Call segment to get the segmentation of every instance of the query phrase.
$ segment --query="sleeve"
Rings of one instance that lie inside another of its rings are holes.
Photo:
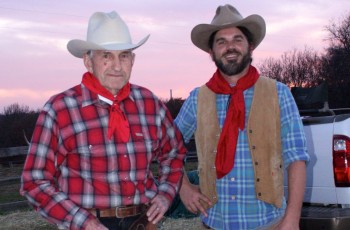
[[[188,143],[193,136],[195,132],[197,123],[197,100],[199,88],[196,88],[191,92],[189,97],[186,100],[180,110],[180,111],[175,120],[175,123],[178,128],[183,136],[185,142]]]
[[[59,130],[53,109],[41,112],[38,118],[25,164],[22,175],[20,193],[28,199],[28,200],[41,215],[49,221],[65,228],[74,229],[83,229],[85,226],[88,219],[94,218],[89,212],[79,207],[68,198],[66,194],[60,191],[56,183],[57,165],[56,165],[58,157],[62,157],[59,153],[59,137],[58,139]]]
[[[170,113],[161,101],[160,109],[161,119],[161,130],[162,136],[160,144],[160,148],[161,150],[158,159],[160,164],[159,173],[160,177],[159,180],[158,193],[166,197],[171,203],[179,189],[180,184],[183,174],[183,165],[185,156],[187,151],[184,145],[181,134],[175,125]]]
[[[306,138],[305,135],[302,122],[299,113],[297,106],[293,97],[290,91],[287,86],[283,84],[278,82],[277,85],[279,101],[280,108],[281,124],[281,130],[282,152],[283,156],[284,164],[286,168],[294,161],[309,161],[309,156],[307,152]]]

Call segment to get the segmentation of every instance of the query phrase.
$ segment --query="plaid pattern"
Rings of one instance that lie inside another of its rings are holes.
[[[263,226],[280,217],[284,214],[286,207],[286,202],[284,199],[282,208],[280,209],[259,200],[256,197],[254,185],[254,173],[251,156],[248,144],[246,128],[239,132],[235,158],[235,165],[229,174],[216,182],[219,199],[218,203],[212,208],[208,210],[208,218],[201,216],[203,222],[212,228],[229,230],[234,229],[254,229],[260,226]],[[281,116],[281,133],[284,164],[286,168],[291,163],[297,160],[309,161],[309,157],[307,153],[306,142],[302,124],[299,115],[298,110],[290,91],[283,83],[277,83],[278,94]],[[191,92],[189,97],[184,104],[179,114],[175,120],[176,124],[182,133],[186,143],[190,140],[196,130],[197,100],[199,87]],[[229,95],[216,95],[216,104],[220,127],[222,127],[225,119],[227,106],[228,106]],[[245,121],[247,126],[248,117],[253,96],[254,86],[244,91],[246,117]]]
[[[109,110],[109,105],[81,84],[51,98],[44,107],[38,118],[28,156],[23,170],[21,191],[40,213],[50,221],[71,229],[79,229],[83,227],[87,219],[93,218],[84,208],[107,208],[119,206],[146,203],[157,194],[162,194],[170,200],[174,198],[179,186],[179,181],[183,173],[182,168],[186,150],[183,144],[181,133],[176,129],[170,114],[163,103],[156,98],[149,90],[132,84],[130,96],[121,103],[121,107],[129,120],[131,135],[129,142],[121,144],[114,135],[110,141],[107,137]],[[149,165],[155,157],[160,163],[159,186],[156,185]]]

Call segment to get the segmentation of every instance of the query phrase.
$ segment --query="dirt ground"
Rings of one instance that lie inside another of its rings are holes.
[[[28,211],[20,212],[19,211],[6,215],[0,216],[0,230],[9,230],[7,229],[16,230],[57,230],[57,227],[49,223],[35,212],[33,211]],[[199,218],[181,219],[176,219],[166,218],[163,222],[158,225],[158,230],[198,230],[201,226]]]

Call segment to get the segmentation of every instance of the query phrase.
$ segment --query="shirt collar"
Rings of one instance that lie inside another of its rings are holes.
[[[82,84],[81,83],[82,96],[83,100],[82,101],[82,107],[85,107],[94,104],[98,104],[96,103],[102,104],[107,103],[108,105],[112,105],[113,103],[111,100],[100,95],[98,95],[92,92],[88,89]],[[132,89],[128,97],[133,101],[134,101],[134,98],[132,94]],[[132,88],[132,85],[131,86]]]
[[[113,103],[113,101],[100,95],[98,95],[98,98],[102,101],[106,102],[107,104],[112,105]]]

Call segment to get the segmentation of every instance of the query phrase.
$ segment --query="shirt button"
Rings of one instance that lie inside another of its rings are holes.
[[[127,158],[127,155],[124,155],[124,158]]]
[[[233,182],[234,180],[235,182],[235,178],[233,176],[230,180]]]
[[[92,145],[90,145],[87,147],[91,150],[92,149]]]
[[[236,199],[236,196],[232,195],[234,196],[231,196],[231,199],[234,200]]]

